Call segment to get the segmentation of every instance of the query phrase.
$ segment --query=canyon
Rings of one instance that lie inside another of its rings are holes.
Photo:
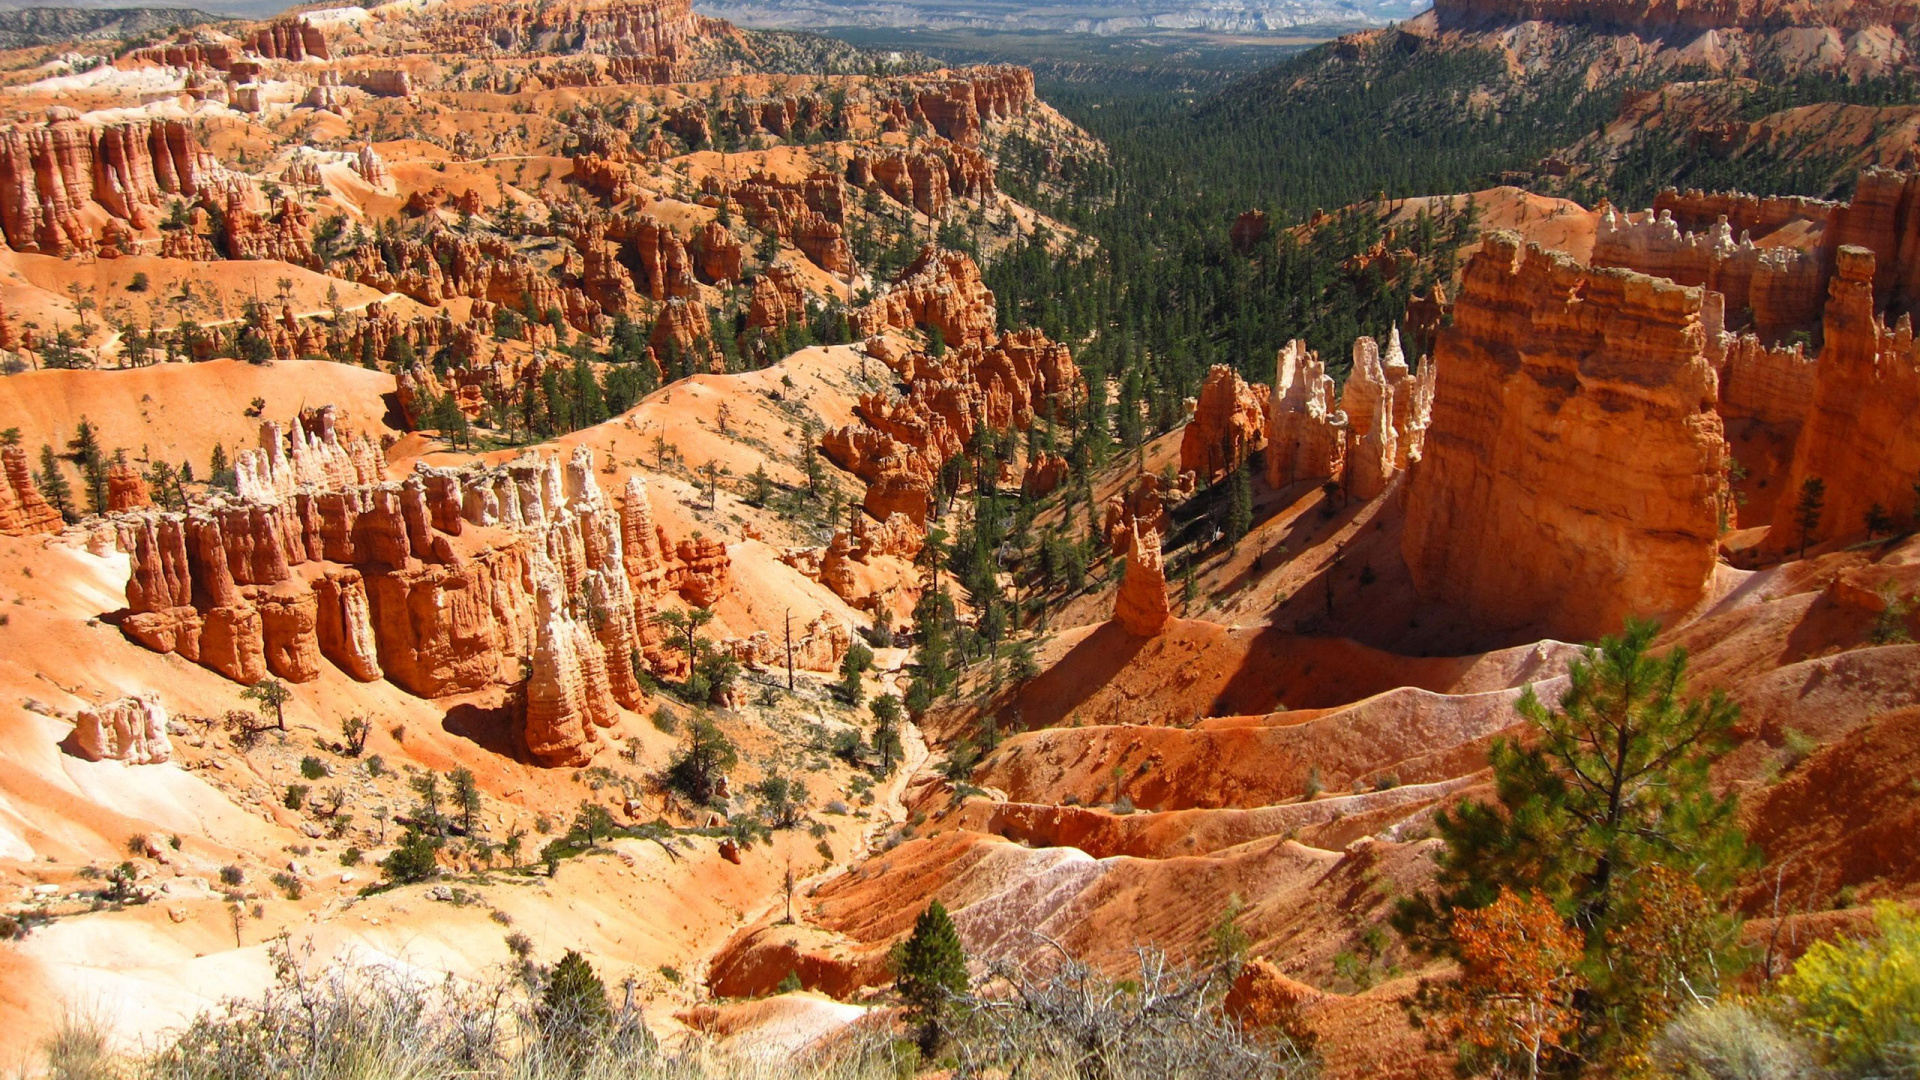
[[[1558,702],[1597,642],[1650,619],[1662,654],[1687,656],[1690,695],[1723,694],[1740,712],[1708,775],[1757,847],[1726,895],[1749,943],[1829,937],[1917,894],[1912,831],[1920,454],[1920,171],[1864,167],[1844,199],[1668,189],[1638,208],[1503,187],[1289,218],[1227,214],[1205,249],[1256,281],[1327,227],[1377,231],[1312,281],[1364,280],[1394,299],[1391,320],[1259,335],[1246,355],[1168,351],[1123,320],[1087,333],[1007,268],[1096,266],[1112,254],[1069,202],[1115,153],[1046,102],[1025,68],[962,66],[732,25],[673,0],[494,5],[448,0],[205,24],[80,60],[36,54],[0,71],[0,363],[0,762],[0,1050],[40,1054],[67,994],[97,993],[129,1047],[270,986],[281,941],[319,973],[368,957],[469,987],[579,951],[673,1051],[825,1053],[871,1031],[905,1033],[890,958],[936,899],[950,914],[976,987],[1073,956],[1106,981],[1137,978],[1145,948],[1188,962],[1239,940],[1234,979],[1211,989],[1232,1024],[1298,1039],[1329,1078],[1438,1076],[1456,1061],[1408,1019],[1425,983],[1458,973],[1389,928],[1398,901],[1435,885],[1443,811],[1494,797],[1495,741],[1528,736],[1528,696]],[[1681,72],[1680,36],[1728,32],[1719,74],[1744,78],[1808,30],[1847,35],[1798,71],[1896,71],[1904,46],[1876,36],[1904,7],[1460,2],[1328,46],[1329,57],[1503,46],[1523,81],[1571,49],[1604,74]],[[1416,215],[1468,204],[1429,232]]]

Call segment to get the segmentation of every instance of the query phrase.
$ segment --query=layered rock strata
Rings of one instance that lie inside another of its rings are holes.
[[[1195,473],[1205,485],[1216,483],[1239,469],[1252,453],[1266,448],[1266,388],[1250,386],[1233,368],[1225,365],[1212,366],[1203,384],[1190,421],[1183,430],[1180,448],[1180,471]]]
[[[1436,345],[1437,381],[1424,455],[1408,485],[1402,552],[1422,594],[1454,605],[1491,630],[1536,629],[1570,641],[1616,632],[1628,616],[1672,617],[1703,598],[1715,563],[1726,454],[1702,315],[1704,291],[1621,270],[1588,270],[1568,259],[1497,232],[1468,264],[1453,324]]]
[[[56,532],[63,526],[62,515],[40,492],[33,476],[24,446],[11,445],[0,449],[0,534],[18,536]]]
[[[1116,595],[1113,619],[1130,634],[1141,637],[1151,637],[1159,634],[1172,616],[1161,549],[1159,532],[1151,526],[1136,521],[1127,526],[1128,546],[1124,575]]]

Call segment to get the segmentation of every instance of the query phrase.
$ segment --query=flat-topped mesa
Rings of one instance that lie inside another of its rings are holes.
[[[1904,26],[1920,19],[1920,7],[1911,0],[1859,0],[1847,3],[1789,3],[1784,0],[1437,0],[1434,10],[1443,28],[1532,21],[1554,21],[1656,31],[1730,29],[1764,30],[1797,27],[1829,27],[1841,30],[1860,30],[1877,26]]]
[[[1421,593],[1459,608],[1489,633],[1538,632],[1574,641],[1617,632],[1627,617],[1670,618],[1701,601],[1715,566],[1727,451],[1715,405],[1718,378],[1706,351],[1703,290],[1616,269],[1591,270],[1504,233],[1494,233],[1467,266],[1453,325],[1440,334],[1435,353],[1436,383],[1424,454],[1407,484],[1403,554]]]
[[[1825,268],[1819,255],[1785,247],[1758,248],[1744,229],[1736,236],[1733,224],[1724,215],[1701,232],[1683,231],[1670,210],[1650,210],[1636,217],[1608,209],[1600,218],[1591,263],[1595,267],[1622,267],[1675,281],[1681,285],[1702,286],[1724,295],[1726,310],[1770,342],[1819,323]]]
[[[63,527],[62,515],[39,491],[28,462],[25,447],[10,445],[0,449],[0,534],[18,536],[57,532]]]
[[[17,251],[60,255],[96,250],[99,240],[88,219],[100,212],[140,230],[158,223],[160,209],[171,195],[192,200],[225,185],[225,172],[209,151],[198,144],[191,125],[181,120],[151,119],[95,127],[79,120],[70,108],[53,107],[46,123],[0,131],[0,229],[8,246]]]
[[[1269,388],[1249,385],[1230,365],[1214,365],[1207,374],[1190,420],[1183,431],[1180,447],[1180,471],[1195,473],[1203,484],[1215,484],[1239,469],[1252,453],[1267,446],[1265,415]]]
[[[1825,312],[1823,348],[1813,370],[1813,390],[1785,486],[1778,499],[1764,548],[1775,554],[1792,553],[1807,545],[1867,538],[1869,517],[1877,517],[1875,531],[1891,531],[1892,522],[1915,527],[1914,480],[1920,473],[1920,430],[1913,421],[1920,408],[1920,349],[1916,349],[1911,318],[1903,314],[1891,328],[1875,311],[1876,259],[1866,248],[1843,246],[1839,251]],[[1803,533],[1796,518],[1797,497],[1804,484],[1816,478],[1825,486],[1824,508],[1815,527]]]
[[[1150,524],[1136,520],[1126,527],[1128,542],[1124,575],[1116,595],[1113,619],[1130,634],[1141,637],[1157,636],[1172,616],[1158,530]]]

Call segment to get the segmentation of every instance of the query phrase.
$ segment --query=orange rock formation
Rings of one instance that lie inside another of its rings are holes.
[[[1490,628],[1541,627],[1554,636],[1581,640],[1617,631],[1627,616],[1672,617],[1701,600],[1714,565],[1726,449],[1714,404],[1717,385],[1701,319],[1703,291],[1620,270],[1587,270],[1561,256],[1495,233],[1468,265],[1452,328],[1442,333],[1436,348],[1437,385],[1425,453],[1408,486],[1403,552],[1422,594],[1458,605]]]

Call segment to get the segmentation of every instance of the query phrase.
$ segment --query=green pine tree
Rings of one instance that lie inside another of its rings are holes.
[[[1794,511],[1794,521],[1799,533],[1799,555],[1804,558],[1806,549],[1820,525],[1824,504],[1825,485],[1823,480],[1817,477],[1809,477],[1802,483]]]
[[[71,523],[79,519],[73,505],[70,485],[60,470],[58,460],[51,445],[43,444],[40,456],[40,469],[35,479],[42,495],[52,506],[60,512],[64,520]]]
[[[1671,871],[1690,881],[1708,899],[1722,895],[1753,854],[1736,819],[1736,797],[1712,793],[1708,769],[1728,744],[1739,709],[1717,691],[1703,699],[1688,695],[1684,649],[1651,654],[1658,625],[1631,619],[1623,634],[1605,639],[1570,666],[1567,689],[1551,708],[1527,690],[1517,705],[1530,730],[1525,739],[1496,738],[1489,751],[1497,803],[1469,800],[1435,815],[1435,828],[1443,842],[1434,889],[1402,901],[1393,921],[1419,947],[1443,956],[1451,950],[1451,923],[1456,912],[1487,907],[1505,890],[1542,893],[1584,938],[1592,992],[1586,1006],[1593,1051],[1631,1037],[1629,1017],[1644,1015],[1641,998],[1655,989],[1608,977],[1608,973],[1635,969],[1646,960],[1620,944],[1623,935],[1642,930],[1657,902],[1641,894],[1645,883]],[[1696,984],[1710,982],[1713,957],[1690,953],[1674,962],[1704,964],[1710,974],[1693,976]]]
[[[956,929],[942,904],[936,899],[921,914],[910,937],[899,947],[895,958],[896,988],[923,1025],[923,1043],[937,1039],[938,1025],[956,996],[965,994],[970,986],[965,951]]]
[[[591,1054],[595,1042],[611,1026],[613,1018],[604,983],[583,955],[569,949],[552,970],[537,1013],[540,1029],[548,1048],[574,1064]]]
[[[1251,481],[1248,466],[1244,465],[1234,471],[1229,478],[1229,493],[1226,532],[1229,542],[1236,544],[1246,535],[1251,526],[1253,513]]]

